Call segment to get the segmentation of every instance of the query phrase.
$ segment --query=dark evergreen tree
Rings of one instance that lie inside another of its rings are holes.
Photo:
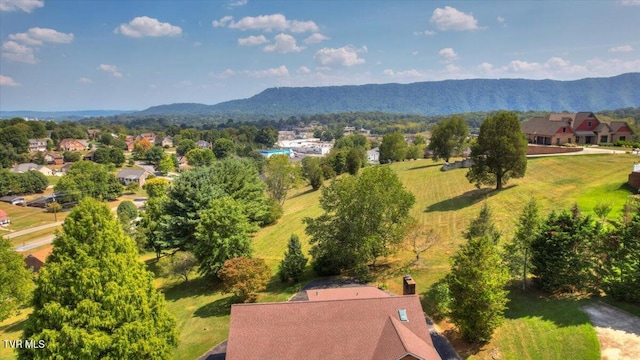
[[[281,262],[279,268],[279,274],[281,281],[285,282],[291,279],[295,282],[299,282],[308,260],[302,252],[301,244],[298,236],[292,233],[288,245],[288,249],[285,253],[284,258]]]
[[[526,281],[530,271],[531,245],[534,240],[538,235],[540,225],[540,221],[537,204],[535,198],[531,198],[529,202],[523,210],[516,225],[516,232],[511,242],[505,245],[505,259],[513,276],[517,276],[522,278],[522,283],[523,289],[526,289]]]

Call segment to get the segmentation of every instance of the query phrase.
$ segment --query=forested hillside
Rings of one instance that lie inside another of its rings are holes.
[[[551,111],[595,111],[640,106],[640,73],[629,73],[609,78],[591,78],[571,81],[509,79],[486,79],[452,80],[406,84],[374,84],[355,86],[309,87],[299,88],[270,88],[250,98],[225,102],[209,106],[198,104],[174,104],[153,107],[135,114],[140,115],[194,114],[235,116],[247,114],[281,116],[359,111],[376,111],[408,114],[439,115],[504,109],[522,111],[534,110]]]

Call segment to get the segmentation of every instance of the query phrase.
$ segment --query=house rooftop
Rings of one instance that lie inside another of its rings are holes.
[[[116,177],[119,178],[137,179],[144,175],[147,171],[143,169],[122,169],[121,171],[117,173]]]
[[[363,298],[346,298],[355,291],[367,291],[362,288],[332,289],[324,294],[329,300],[301,301],[281,303],[237,304],[232,306],[229,336],[226,356],[226,360],[247,359],[420,359],[441,359],[433,345],[419,299],[416,295],[402,296],[384,296],[372,290],[371,295],[381,297]],[[401,320],[401,314],[406,317],[406,321]]]

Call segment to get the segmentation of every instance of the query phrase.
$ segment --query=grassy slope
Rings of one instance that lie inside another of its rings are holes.
[[[617,213],[629,193],[623,185],[633,164],[637,157],[626,155],[598,155],[594,156],[570,156],[529,160],[527,177],[511,181],[508,188],[499,193],[476,189],[465,180],[465,170],[439,171],[440,166],[428,160],[398,163],[392,165],[404,183],[416,196],[416,203],[411,214],[427,226],[435,229],[441,235],[441,241],[424,255],[424,263],[417,267],[410,267],[411,253],[404,250],[380,269],[378,282],[386,284],[392,292],[401,293],[400,275],[410,272],[417,281],[419,293],[424,294],[433,283],[443,277],[449,269],[449,256],[454,253],[462,240],[460,234],[477,214],[485,198],[491,208],[498,227],[506,239],[511,236],[516,216],[531,196],[537,197],[544,215],[553,209],[569,208],[576,200],[584,212],[589,212],[596,201],[612,202]],[[504,358],[528,358],[532,359],[575,358],[594,359],[599,357],[598,343],[593,329],[579,309],[580,302],[547,299],[513,292],[507,322],[497,330],[493,341],[481,349],[475,349],[466,355],[480,359],[489,358],[497,352]],[[175,359],[193,359],[224,339],[228,332],[230,298],[216,290],[215,286],[194,278],[186,285],[158,278],[157,284],[166,294],[169,309],[178,319],[180,342]],[[302,189],[285,202],[285,215],[277,224],[258,231],[254,239],[254,255],[265,259],[275,273],[291,233],[299,234],[306,252],[308,245],[301,218],[320,215],[321,211],[318,205],[319,192],[309,192]],[[275,277],[265,292],[259,297],[259,301],[283,301],[296,291],[298,286],[280,284]],[[19,332],[6,332],[17,327],[15,317],[0,324],[0,338],[14,338]],[[0,348],[0,358],[6,358],[7,352]]]

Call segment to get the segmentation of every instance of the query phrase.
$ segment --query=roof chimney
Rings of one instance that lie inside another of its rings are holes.
[[[403,295],[414,295],[416,294],[415,289],[416,284],[415,282],[410,275],[405,275],[403,279]]]

